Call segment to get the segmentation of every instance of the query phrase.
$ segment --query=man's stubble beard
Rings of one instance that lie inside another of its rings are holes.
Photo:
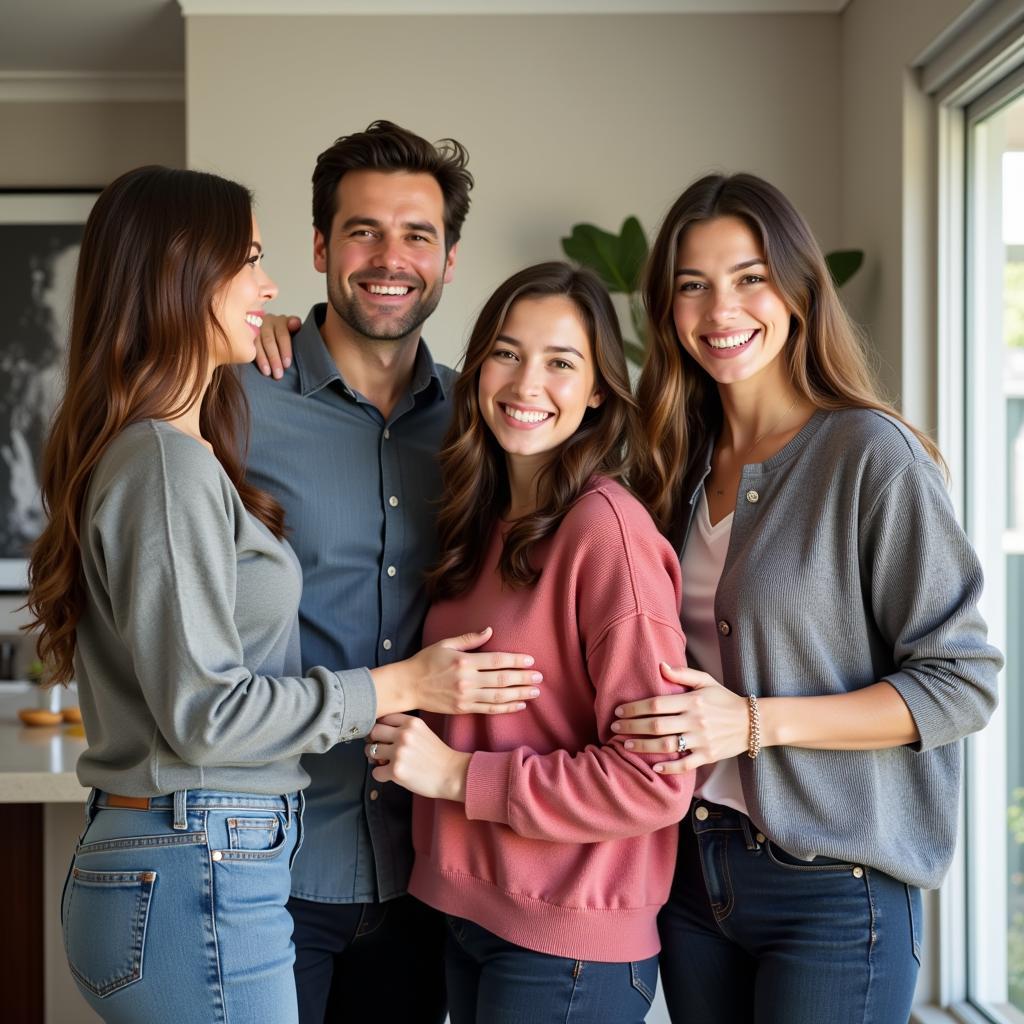
[[[443,282],[439,281],[431,293],[419,289],[419,298],[409,310],[399,318],[380,315],[373,317],[367,316],[359,303],[356,292],[359,286],[354,285],[352,297],[347,296],[337,282],[328,277],[328,300],[336,315],[351,329],[363,337],[378,341],[399,341],[416,332],[435,310],[443,293]]]

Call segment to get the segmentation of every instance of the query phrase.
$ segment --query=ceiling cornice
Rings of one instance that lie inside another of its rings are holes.
[[[334,15],[475,15],[656,14],[755,14],[812,13],[839,14],[850,0],[177,0],[185,16]]]
[[[129,102],[184,101],[184,75],[179,72],[93,72],[71,71],[0,71],[0,102]]]

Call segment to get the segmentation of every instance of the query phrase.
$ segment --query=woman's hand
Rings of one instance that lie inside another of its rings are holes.
[[[499,714],[519,711],[527,707],[525,702],[540,696],[541,673],[530,670],[534,659],[528,655],[499,652],[470,653],[491,638],[492,630],[488,627],[482,631],[442,640],[425,648],[410,659],[373,669],[371,674],[377,687],[379,715],[416,709],[449,714]]]
[[[368,759],[377,763],[371,774],[379,782],[393,781],[410,791],[426,797],[464,802],[470,754],[456,751],[446,745],[421,719],[403,714],[393,714],[380,719],[369,734],[365,752]]]
[[[654,769],[668,774],[687,771],[746,752],[749,741],[749,703],[706,673],[687,668],[674,668],[662,663],[661,670],[665,680],[690,688],[686,693],[663,695],[628,703],[616,709],[619,719],[611,725],[617,734],[640,738],[626,740],[625,747],[641,754],[677,753],[679,735],[685,738],[685,756],[677,760],[658,763]]]
[[[266,313],[256,343],[255,363],[264,376],[273,376],[275,380],[282,378],[284,369],[291,365],[292,357],[292,335],[300,330],[302,321],[297,316],[285,316]]]

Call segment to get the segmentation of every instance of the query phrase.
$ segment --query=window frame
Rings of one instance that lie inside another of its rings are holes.
[[[937,422],[939,443],[950,466],[952,499],[965,526],[987,563],[998,550],[998,564],[1002,565],[1001,536],[985,536],[979,507],[981,454],[970,447],[978,442],[969,429],[981,398],[976,376],[968,371],[969,361],[979,354],[971,347],[985,315],[985,304],[972,301],[980,273],[973,252],[984,228],[980,221],[978,126],[1004,106],[1024,95],[1024,20],[1001,2],[990,11],[986,31],[958,39],[934,54],[921,68],[921,86],[932,97],[935,120],[938,245],[935,264],[937,341]],[[1007,786],[1005,700],[1001,704],[983,738],[969,737],[966,743],[964,787],[960,797],[960,842],[946,883],[935,898],[934,996],[939,1006],[917,1006],[912,1019],[922,1024],[952,1019],[967,1024],[1022,1024],[1024,1014],[1005,1004],[1007,961],[1005,916],[998,931],[980,925],[987,906],[1006,906],[1006,832],[992,824],[1005,819]],[[992,629],[993,643],[1003,644],[1005,607],[994,607],[1002,587],[989,587],[981,608]],[[993,895],[998,889],[1003,895],[1002,903]]]

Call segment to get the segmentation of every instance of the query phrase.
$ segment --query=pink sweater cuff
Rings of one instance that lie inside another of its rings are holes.
[[[467,773],[465,811],[466,817],[471,820],[482,820],[509,825],[509,803],[510,779],[513,762],[513,752],[497,752],[477,751],[472,754]]]

